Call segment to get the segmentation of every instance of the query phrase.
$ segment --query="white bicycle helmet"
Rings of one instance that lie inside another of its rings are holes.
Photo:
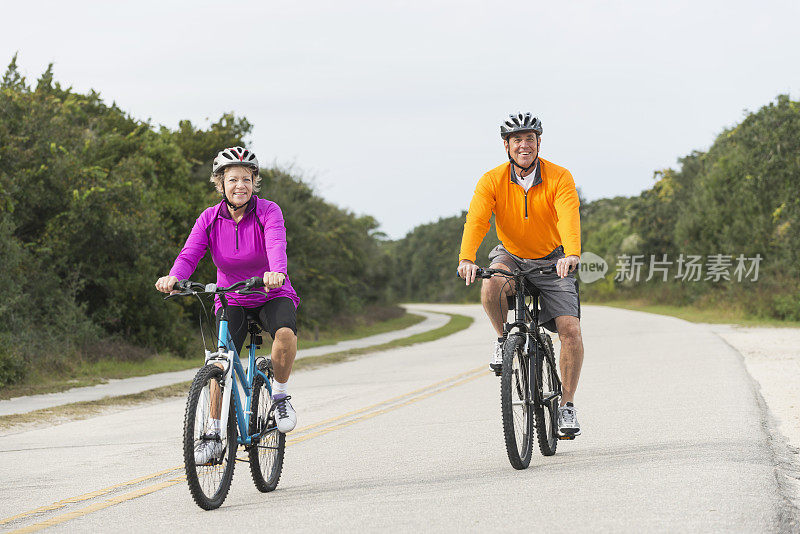
[[[258,160],[253,152],[243,147],[235,146],[234,147],[226,148],[219,152],[213,161],[212,170],[213,174],[221,173],[225,167],[236,165],[243,165],[253,168],[257,174],[259,167]]]

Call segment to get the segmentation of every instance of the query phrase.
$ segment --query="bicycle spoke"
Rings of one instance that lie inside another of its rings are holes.
[[[254,392],[251,401],[251,417],[249,431],[251,435],[255,435],[256,446],[251,448],[249,452],[251,474],[256,487],[263,492],[271,491],[276,488],[281,474],[285,443],[285,436],[278,431],[271,409],[272,403],[270,395],[262,377],[256,377],[254,384]]]
[[[192,385],[187,402],[186,416],[184,424],[184,457],[187,481],[195,502],[204,509],[213,509],[219,507],[226,497],[232,477],[236,443],[230,441],[235,434],[231,418],[226,429],[216,429],[212,423],[213,414],[212,404],[219,406],[222,396],[222,369],[209,364],[199,371]]]

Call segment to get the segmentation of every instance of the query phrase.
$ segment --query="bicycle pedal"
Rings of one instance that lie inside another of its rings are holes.
[[[574,440],[576,436],[572,435],[559,435],[558,438],[560,440]]]

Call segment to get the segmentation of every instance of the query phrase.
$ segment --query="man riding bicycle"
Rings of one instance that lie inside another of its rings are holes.
[[[509,116],[500,126],[500,132],[509,161],[485,173],[478,182],[466,218],[459,257],[458,273],[468,285],[475,281],[478,267],[475,263],[477,250],[490,227],[490,218],[494,212],[497,233],[501,243],[489,253],[490,267],[512,271],[556,264],[556,273],[531,275],[528,280],[539,289],[541,306],[540,325],[558,333],[561,342],[560,363],[562,378],[562,396],[558,416],[558,426],[561,434],[574,436],[581,435],[573,402],[583,361],[584,352],[580,327],[580,307],[577,281],[574,272],[578,265],[581,251],[579,200],[573,177],[568,170],[539,157],[542,129],[541,121],[528,112]],[[496,276],[484,280],[481,290],[482,304],[498,336],[490,362],[490,368],[498,373],[502,366],[503,325],[508,313],[507,297],[514,295],[515,289],[503,277]]]

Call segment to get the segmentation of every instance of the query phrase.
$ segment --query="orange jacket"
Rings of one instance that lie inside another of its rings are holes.
[[[490,217],[494,213],[498,237],[508,251],[517,256],[528,259],[544,257],[562,244],[566,256],[581,254],[579,199],[573,178],[568,170],[539,157],[541,183],[531,186],[527,193],[522,186],[512,181],[509,161],[484,174],[478,182],[466,217],[459,259],[475,262],[477,250],[490,227]]]

